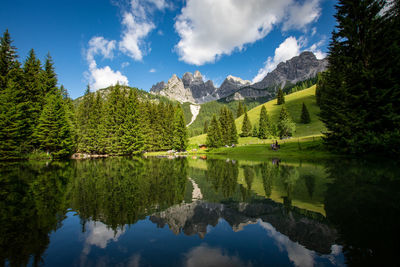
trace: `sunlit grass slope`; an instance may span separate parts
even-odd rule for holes
[[[316,103],[315,94],[315,85],[307,89],[287,95],[285,97],[285,105],[289,112],[293,120],[296,124],[296,131],[293,136],[296,138],[316,136],[320,136],[322,132],[326,130],[322,122],[318,119],[319,108]],[[273,99],[248,111],[248,115],[252,125],[258,125],[259,116],[262,105],[265,105],[268,114],[273,122],[277,123],[282,105],[276,105],[276,99]],[[307,124],[302,124],[300,121],[302,106],[303,101],[306,105],[311,116],[311,123]],[[239,144],[252,144],[268,142],[268,141],[252,137],[247,137],[245,138],[239,138]],[[201,135],[190,138],[190,144],[197,145],[206,143],[206,134]],[[239,133],[241,133],[241,129],[244,115],[236,119],[235,122]]]

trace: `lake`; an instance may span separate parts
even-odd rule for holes
[[[367,162],[342,159],[322,162],[270,159],[266,160],[181,158],[137,158],[119,157],[114,158],[59,162],[40,162],[30,161],[0,164],[0,264],[7,266],[238,266],[364,266],[368,265],[391,266],[397,263],[400,216],[400,169],[389,162]]]

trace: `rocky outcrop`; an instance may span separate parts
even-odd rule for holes
[[[212,81],[208,81],[204,82],[203,77],[199,71],[197,71],[193,74],[187,71],[182,77],[182,79],[178,78],[175,74],[171,77],[167,84],[160,82],[152,86],[150,93],[163,95],[180,102],[203,103],[217,99],[212,95],[215,93],[216,89]]]
[[[251,82],[247,80],[243,80],[240,78],[229,75],[224,81],[218,89],[217,92],[218,98],[223,98],[225,97],[233,94],[241,88],[246,86],[250,86]]]
[[[294,57],[288,61],[279,63],[275,70],[269,73],[259,82],[252,84],[251,87],[256,89],[275,88],[283,87],[289,82],[292,84],[311,78],[315,77],[319,72],[326,70],[328,63],[327,59],[318,60],[315,55],[311,52],[303,52],[298,56]]]
[[[279,232],[285,235],[291,240],[299,243],[307,248],[317,252],[327,254],[331,252],[331,247],[335,242],[337,238],[337,231],[326,223],[325,219],[321,214],[299,209],[294,207],[289,210],[282,204],[277,203],[270,200],[267,200],[254,203],[233,203],[229,204],[213,203],[198,201],[192,203],[176,205],[164,211],[151,215],[149,219],[159,227],[163,227],[167,224],[173,233],[178,234],[182,232],[187,235],[192,235],[197,234],[203,239],[207,233],[207,225],[216,226],[221,218],[228,222],[235,232],[242,230],[244,226],[262,221],[270,224]]]
[[[181,80],[174,74],[167,84],[160,82],[154,85],[150,90],[151,93],[163,95],[181,102],[190,102],[199,104],[219,99],[224,98],[228,101],[235,100],[241,100],[247,98],[255,98],[264,97],[273,98],[279,88],[315,77],[318,73],[326,70],[328,63],[327,59],[318,60],[312,52],[304,52],[288,61],[279,63],[275,70],[269,73],[259,82],[252,84],[250,81],[229,75],[224,81],[219,88],[215,87],[212,81],[203,82],[203,77],[198,70],[193,74],[189,72],[185,73]]]

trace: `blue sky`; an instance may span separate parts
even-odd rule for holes
[[[201,0],[172,1],[164,0],[87,0],[83,1],[73,0],[42,1],[20,0],[3,0],[0,12],[0,29],[2,33],[8,28],[21,61],[25,60],[29,50],[34,48],[39,58],[43,60],[48,52],[53,57],[59,82],[67,88],[73,98],[82,95],[88,83],[95,90],[117,82],[128,84],[148,91],[153,84],[160,81],[167,81],[174,73],[181,77],[184,72],[199,70],[207,79],[211,79],[217,86],[229,75],[252,81],[260,80],[281,61],[287,60],[303,51],[312,50],[320,57],[324,57],[335,22],[333,17],[335,1],[331,0]]]

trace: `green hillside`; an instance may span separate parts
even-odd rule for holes
[[[286,106],[293,119],[296,124],[296,131],[292,137],[302,137],[319,136],[325,129],[324,124],[318,119],[319,108],[316,103],[315,96],[315,90],[316,86],[315,85],[307,89],[287,95],[285,96]],[[252,125],[258,125],[259,116],[262,105],[265,105],[268,113],[272,120],[272,121],[277,122],[282,106],[276,104],[276,99],[274,99],[258,106],[248,111],[248,115]],[[300,123],[300,117],[303,101],[306,105],[311,116],[311,123],[305,124]],[[205,143],[206,135],[204,134],[190,138],[190,144],[196,145]],[[260,143],[265,142],[257,138],[249,137],[244,138],[239,138],[239,144]],[[241,129],[243,120],[243,114],[241,117],[237,118],[235,122],[239,133],[241,133]]]
[[[202,104],[201,105],[200,111],[196,119],[188,128],[190,136],[195,136],[200,134],[203,132],[204,126],[205,121],[210,121],[214,113],[215,114],[219,114],[220,109],[226,105],[233,113],[236,116],[239,101],[232,101],[228,102],[222,99],[221,100],[213,101]],[[249,110],[263,103],[269,99],[267,98],[259,98],[255,99],[247,99],[240,101],[246,105]],[[185,107],[186,102],[183,106]],[[190,115],[191,117],[191,113],[189,111]]]

